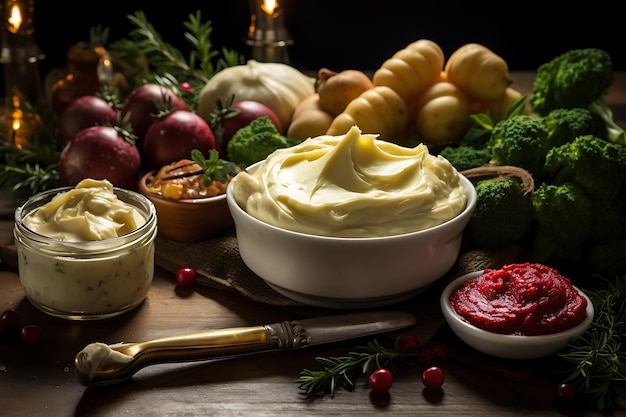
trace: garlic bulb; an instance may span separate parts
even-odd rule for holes
[[[285,130],[289,126],[295,108],[302,100],[315,93],[315,78],[310,77],[289,65],[281,63],[263,63],[254,60],[250,60],[245,64],[224,68],[212,77],[200,92],[197,109],[197,114],[208,121],[212,112],[217,108],[217,99],[227,102],[234,94],[234,101],[253,100],[264,104],[275,112]]]

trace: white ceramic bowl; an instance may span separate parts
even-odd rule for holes
[[[564,349],[570,341],[585,332],[593,320],[594,314],[594,308],[590,299],[581,291],[577,289],[587,300],[586,318],[578,325],[570,329],[554,334],[526,336],[501,334],[487,331],[474,326],[461,318],[454,310],[449,301],[453,293],[465,282],[482,275],[483,271],[477,271],[462,276],[447,285],[441,294],[440,303],[443,314],[447,322],[455,334],[464,342],[475,349],[489,355],[507,359],[534,359],[553,355]]]
[[[471,182],[461,175],[461,180],[468,197],[468,202],[464,211],[454,218],[440,225],[426,230],[394,236],[367,238],[353,238],[327,237],[296,232],[279,228],[261,221],[249,215],[236,202],[228,186],[227,201],[235,223],[240,255],[247,266],[277,291],[293,299],[315,306],[331,308],[367,308],[392,304],[410,298],[423,290],[446,273],[454,264],[459,254],[462,233],[470,218],[476,203],[476,192]]]

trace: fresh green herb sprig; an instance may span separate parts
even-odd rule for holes
[[[295,381],[300,389],[304,390],[309,397],[319,396],[327,394],[333,396],[337,388],[343,388],[350,390],[354,389],[356,378],[360,375],[368,375],[376,369],[384,367],[395,373],[394,366],[397,361],[403,361],[407,363],[417,362],[419,358],[419,353],[402,353],[397,348],[401,335],[396,340],[396,348],[392,349],[382,346],[376,339],[363,346],[358,346],[346,356],[334,357],[316,357],[316,361],[324,366],[324,370],[313,370],[303,369]]]
[[[179,87],[184,82],[189,83],[196,92],[201,90],[209,79],[223,68],[245,63],[245,57],[234,50],[223,48],[219,51],[214,48],[210,38],[213,29],[211,21],[202,21],[200,11],[189,15],[189,20],[183,23],[187,30],[184,34],[185,39],[191,44],[192,48],[187,58],[180,50],[164,40],[147,18],[144,12],[138,11],[126,17],[137,27],[129,32],[132,44],[147,60],[150,70],[145,82],[155,82],[173,89],[181,94],[193,110],[196,106],[198,94],[183,94]],[[129,45],[120,42],[115,45]]]
[[[13,137],[8,137],[0,134],[0,189],[9,192],[26,192],[33,194],[59,186],[58,163],[60,152],[56,147],[56,143],[51,129],[52,125],[49,120],[51,116],[47,113],[34,108],[26,102],[25,106],[27,110],[36,114],[41,118],[41,122],[29,140],[28,146],[22,148],[17,146]]]
[[[518,99],[509,105],[507,109],[503,119],[508,119],[518,115],[523,114],[525,107],[526,107],[527,97],[523,96]],[[470,119],[477,125],[482,127],[492,132],[494,126],[496,123],[488,112],[482,113],[474,114],[470,115]]]
[[[567,365],[563,372],[567,374],[565,381],[572,384],[588,403],[594,405],[599,411],[613,411],[616,406],[616,393],[619,387],[626,387],[626,336],[626,275],[611,281],[603,278],[599,278],[601,282],[597,289],[586,291],[595,307],[595,317],[589,329],[582,335],[571,343],[566,351],[558,355]]]
[[[21,163],[12,158],[8,158],[0,167],[0,188],[6,191],[17,192],[28,190],[29,194],[33,195],[45,190],[52,188],[58,185],[58,172],[56,168],[56,164],[52,164],[45,166],[35,163],[31,164],[27,163]]]
[[[215,181],[222,183],[226,183],[229,177],[235,176],[241,170],[238,165],[232,162],[220,159],[219,152],[214,149],[210,150],[206,159],[200,150],[194,149],[191,153],[192,160],[201,167],[203,178],[203,185],[208,186],[212,184]]]

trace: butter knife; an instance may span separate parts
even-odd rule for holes
[[[125,343],[107,344],[99,342],[90,343],[75,356],[75,373],[79,382],[85,386],[108,385],[122,382],[130,378],[139,370],[149,365],[163,363],[191,361],[256,352],[295,349],[341,341],[410,327],[416,323],[416,318],[408,313],[396,311],[375,311],[323,316],[310,319],[294,320],[256,326],[219,329],[196,333],[184,334],[136,343]]]

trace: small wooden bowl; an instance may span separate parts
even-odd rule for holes
[[[152,202],[156,209],[158,234],[169,239],[185,242],[197,242],[222,235],[232,227],[234,223],[226,199],[226,194],[206,198],[192,199],[186,199],[177,201],[169,200],[149,191],[146,185],[146,180],[155,173],[150,172],[141,177],[138,183],[138,190]]]

